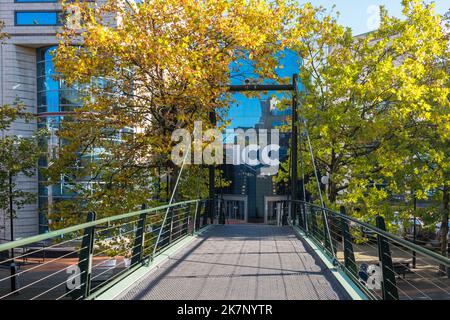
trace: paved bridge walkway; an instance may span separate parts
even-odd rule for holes
[[[219,225],[211,228],[186,247],[174,255],[147,276],[134,284],[129,290],[118,297],[125,300],[179,299],[194,300],[211,299],[244,300],[264,300],[311,299],[319,300],[350,299],[350,297],[339,283],[306,243],[297,237],[293,229],[289,227],[278,227],[262,225]]]

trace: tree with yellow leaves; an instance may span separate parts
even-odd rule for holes
[[[227,86],[230,80],[230,65],[238,66],[249,57],[260,79],[276,79],[277,54],[285,43],[284,36],[289,29],[294,12],[292,3],[282,0],[273,1],[261,0],[239,1],[217,0],[204,1],[186,0],[151,0],[130,6],[124,1],[109,0],[96,7],[83,1],[66,3],[81,14],[81,31],[68,27],[61,35],[61,43],[55,54],[55,65],[67,84],[83,87],[83,107],[63,123],[59,136],[65,143],[49,170],[50,183],[57,181],[62,174],[74,185],[78,198],[64,204],[70,207],[69,212],[82,212],[74,209],[83,205],[85,210],[95,210],[101,215],[115,214],[134,208],[154,196],[156,168],[161,167],[171,171],[171,178],[176,177],[177,167],[173,165],[168,156],[174,144],[171,140],[172,131],[179,128],[192,129],[194,121],[202,121],[205,128],[221,118],[221,113],[217,112],[217,119],[211,119],[210,115],[219,110],[226,110],[228,105]],[[61,213],[55,212],[55,221],[60,221]],[[63,223],[74,223],[69,216]]]

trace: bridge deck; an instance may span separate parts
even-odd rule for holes
[[[323,299],[349,299],[348,294],[303,241],[298,239],[292,229],[288,227],[283,228],[261,225],[229,225],[213,227],[188,246],[176,254],[148,276],[136,284],[119,298],[130,300],[175,299],[198,300],[207,299],[248,300]]]

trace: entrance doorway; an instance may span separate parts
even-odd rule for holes
[[[264,223],[270,225],[283,226],[283,216],[286,215],[287,217],[287,222],[290,217],[291,213],[290,212],[290,207],[288,201],[288,196],[266,196],[264,200],[265,204],[265,210]]]
[[[220,197],[219,206],[219,210],[224,210],[226,223],[235,224],[244,223],[248,223],[248,200],[246,195],[224,195]]]

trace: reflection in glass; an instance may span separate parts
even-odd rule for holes
[[[18,26],[30,26],[34,25],[49,26],[55,26],[62,25],[62,18],[63,14],[59,11],[35,11],[33,12],[29,11],[19,11],[15,13],[15,24]]]
[[[247,164],[235,165],[226,164],[221,167],[227,180],[231,181],[231,185],[219,191],[224,197],[244,196],[247,200],[248,217],[250,222],[261,222],[267,212],[265,205],[265,198],[286,196],[288,192],[287,185],[279,185],[274,183],[271,175],[277,173],[275,168],[274,172],[270,171],[270,175],[266,174],[262,164],[251,166]],[[290,102],[292,98],[291,92],[269,92],[261,94],[258,98],[249,98],[240,93],[233,94],[233,100],[227,114],[228,130],[245,129],[253,129],[260,133],[266,130],[277,129],[288,124],[289,117],[292,113],[290,106],[283,108],[279,102],[285,99]],[[231,85],[242,85],[246,80],[260,84],[276,84],[273,80],[259,79],[255,73],[251,61],[240,60],[230,66],[231,80]],[[276,70],[279,77],[291,83],[293,74],[298,74],[302,63],[301,58],[292,51],[280,52],[280,67]],[[289,143],[291,136],[289,132],[281,132],[279,136],[279,158],[280,162],[286,161],[288,156]],[[224,136],[225,143],[231,144],[236,143],[236,137],[228,132]]]
[[[51,161],[57,157],[59,149],[62,143],[57,134],[62,120],[65,114],[74,110],[82,105],[80,97],[80,88],[76,87],[72,88],[68,88],[63,81],[56,76],[54,65],[52,61],[53,51],[57,48],[54,46],[37,49],[37,104],[39,117],[38,128],[47,130],[48,136],[40,141],[43,153],[39,160],[39,167],[42,169],[47,167]],[[59,201],[72,198],[74,195],[74,191],[67,182],[67,177],[62,176],[60,183],[50,186],[46,186],[44,178],[40,170],[39,175],[39,213],[40,233],[48,232],[47,214],[49,206]]]

